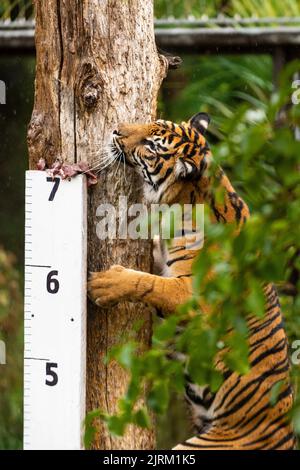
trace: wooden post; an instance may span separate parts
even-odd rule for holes
[[[101,149],[112,131],[121,122],[144,122],[155,118],[158,90],[167,70],[167,61],[157,54],[154,37],[152,0],[101,0],[35,0],[37,58],[34,108],[28,132],[28,141],[30,168],[34,169],[40,157],[44,157],[49,165],[58,157],[71,163],[82,161],[94,162],[101,154]],[[143,347],[147,348],[151,340],[151,312],[146,306],[123,303],[109,310],[100,310],[89,303],[87,332],[88,338],[87,365],[87,410],[98,408],[110,413],[114,412],[118,398],[125,392],[128,376],[117,364],[105,365],[103,360],[110,347],[120,341],[121,335],[131,330],[135,322],[142,319],[144,323],[139,338]],[[110,168],[101,175],[98,185],[89,191],[88,210],[89,241],[88,246],[88,268],[93,271],[106,269],[114,263],[147,271],[151,269],[151,247],[148,241],[124,240],[101,242],[96,235],[96,209],[99,204],[105,202],[117,206],[119,195],[128,195],[128,203],[141,201],[140,181],[130,170],[126,170],[126,178],[122,177],[123,167],[118,172]],[[96,449],[151,449],[154,445],[154,430],[129,429],[123,439],[115,439],[109,435],[103,424],[99,424],[95,444]]]

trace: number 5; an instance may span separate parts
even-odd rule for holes
[[[49,386],[55,386],[58,382],[58,376],[56,372],[51,369],[59,367],[57,363],[53,363],[47,362],[46,365],[46,376],[48,376],[52,377],[52,380],[50,380],[46,379],[45,383]]]

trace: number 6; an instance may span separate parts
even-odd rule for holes
[[[52,271],[50,271],[47,276],[47,281],[46,285],[47,287],[47,291],[52,294],[56,294],[59,290],[59,281],[55,278],[52,276],[56,276],[58,275],[58,271],[54,270]]]

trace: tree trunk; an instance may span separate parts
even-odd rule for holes
[[[157,54],[154,37],[152,0],[36,0],[36,46],[37,58],[34,108],[28,132],[30,167],[34,169],[39,158],[43,156],[50,165],[57,157],[69,162],[87,161],[92,164],[100,156],[102,147],[119,122],[147,122],[155,117],[158,90],[167,70],[167,62]],[[103,360],[110,347],[120,341],[121,335],[130,331],[138,319],[144,322],[139,338],[143,348],[149,346],[151,339],[151,314],[149,309],[139,304],[123,303],[109,310],[101,310],[88,303],[87,387],[87,410],[99,408],[110,413],[114,412],[118,398],[125,392],[129,376],[115,363],[105,365]],[[127,195],[129,204],[141,200],[140,183],[134,173],[126,168],[126,180],[121,167],[115,174],[115,167],[101,174],[98,185],[89,191],[88,212],[89,238],[88,266],[90,271],[105,270],[114,263],[147,271],[151,270],[151,247],[148,241],[119,240],[101,242],[96,235],[96,208],[101,203],[110,203],[117,207],[119,195]],[[101,422],[97,430],[95,449],[151,449],[154,445],[154,430],[129,429],[123,439],[116,439],[110,436]]]

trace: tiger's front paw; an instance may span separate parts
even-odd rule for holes
[[[91,273],[88,283],[88,294],[91,300],[95,302],[99,306],[106,306],[118,302],[127,298],[130,294],[132,288],[130,280],[130,275],[127,274],[131,272],[122,266],[116,265],[107,270],[107,271]]]

